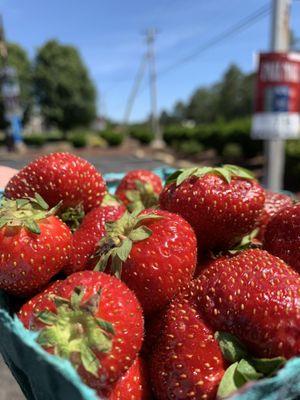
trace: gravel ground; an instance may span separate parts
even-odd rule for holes
[[[79,155],[87,159],[97,167],[102,173],[111,172],[120,172],[138,168],[151,169],[163,166],[161,162],[148,158],[141,159],[131,154],[129,149],[120,151],[107,149],[108,150],[99,152],[91,151]],[[16,382],[0,356],[0,400],[25,400],[25,398]],[[36,151],[31,151],[21,156],[5,153],[0,154],[0,165],[4,165],[13,168],[20,169],[34,158],[38,157]]]

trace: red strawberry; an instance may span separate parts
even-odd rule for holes
[[[35,307],[24,306],[18,315],[27,329],[39,331],[38,342],[49,352],[70,360],[85,383],[99,392],[112,389],[114,384],[132,365],[141,346],[143,331],[143,320],[141,308],[133,293],[119,280],[109,275],[93,271],[86,271],[72,274],[56,288],[55,293],[47,293],[41,294]],[[24,317],[24,311],[31,315]]]
[[[265,251],[257,249],[244,250],[233,257],[222,257],[212,262],[200,275],[196,280],[198,287],[197,297],[203,313],[214,329],[230,333],[238,337],[254,355],[265,357],[283,356],[287,358],[300,354],[300,278],[298,274],[281,260]]]
[[[57,294],[59,289],[63,284],[63,280],[57,280],[48,285],[48,286],[25,303],[24,303],[19,311],[18,315],[22,322],[24,326],[28,327],[30,323],[32,316],[33,312],[40,312],[40,305],[44,308],[49,307],[51,307],[52,301],[50,296],[46,296],[49,294]]]
[[[300,272],[300,249],[299,245],[300,241],[300,203],[284,208],[272,217],[266,228],[264,240],[264,246],[270,253],[279,257],[299,272]]]
[[[158,203],[158,197],[162,189],[162,182],[159,176],[150,171],[146,170],[134,170],[129,172],[124,176],[119,185],[116,192],[116,196],[125,204],[130,211],[137,207],[144,208],[150,208]]]
[[[192,284],[190,288],[183,297],[173,300],[164,318],[164,329],[160,336],[158,343],[152,356],[150,373],[155,394],[159,400],[180,399],[200,400],[201,399],[211,400],[215,399],[218,387],[224,373],[225,369],[223,357],[218,343],[214,338],[214,332],[203,319],[199,312],[199,308],[194,293],[197,288]]]
[[[92,269],[95,265],[96,262],[92,258],[97,248],[98,241],[106,234],[105,225],[108,222],[112,222],[120,218],[126,210],[124,205],[113,199],[111,195],[105,195],[105,201],[101,203],[101,207],[96,208],[89,212],[84,218],[80,226],[73,235],[73,244],[72,253],[70,259],[70,264],[63,269],[68,275],[74,272],[86,269]]]
[[[97,268],[104,270],[109,262],[111,271],[121,278],[136,294],[142,305],[145,313],[149,314],[157,311],[166,305],[181,287],[187,284],[192,278],[195,268],[197,256],[196,238],[191,226],[180,216],[163,211],[147,209],[138,216],[138,211],[131,214],[127,212],[118,220],[114,223],[106,225],[107,235],[100,241],[98,254],[100,258]]]
[[[242,237],[249,233],[254,229],[262,211],[265,197],[263,188],[256,182],[248,171],[229,165],[219,168],[204,167],[178,171],[170,176],[167,184],[160,196],[160,208],[179,214],[189,222],[194,229],[198,239],[198,248],[211,249],[225,249],[233,246],[240,241]]]
[[[32,295],[37,292],[47,284],[53,276],[61,270],[69,261],[72,239],[71,232],[63,222],[53,215],[54,209],[48,211],[48,206],[38,194],[35,199],[3,200],[0,212],[0,288],[11,294],[18,296],[27,296]]]
[[[264,237],[266,227],[270,219],[279,211],[293,204],[293,201],[290,196],[283,194],[270,192],[266,192],[266,197],[263,212],[261,215],[259,223],[259,233],[257,237],[262,242]]]
[[[120,378],[110,395],[108,400],[150,400],[152,399],[149,381],[147,368],[145,363],[139,356],[124,376]]]
[[[5,189],[5,196],[16,199],[24,197],[33,196],[37,192],[44,198],[51,207],[55,206],[58,202],[62,201],[62,208],[75,207],[82,203],[85,213],[100,204],[106,192],[106,187],[101,175],[90,163],[83,159],[74,155],[66,153],[54,153],[40,157],[26,166],[13,177],[12,177]]]

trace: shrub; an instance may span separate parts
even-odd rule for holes
[[[46,140],[49,142],[59,142],[64,140],[64,136],[63,132],[57,129],[53,129],[49,131],[48,130],[45,134],[46,136]]]
[[[75,148],[82,148],[87,146],[87,133],[86,133],[82,131],[74,131],[68,135],[68,141],[70,141]]]
[[[32,134],[24,136],[24,142],[26,145],[40,147],[44,145],[46,141],[46,138],[45,134],[41,133],[32,133]]]
[[[187,141],[179,142],[178,141],[176,146],[178,151],[184,155],[189,156],[197,155],[198,154],[204,151],[204,146],[195,140],[189,140]]]
[[[107,131],[100,132],[100,136],[107,142],[109,146],[117,146],[121,145],[124,139],[124,135],[121,133],[115,131],[109,130],[105,130]]]
[[[152,131],[145,127],[132,127],[129,132],[130,137],[131,137],[137,140],[142,144],[149,144],[153,141],[155,137]]]
[[[103,138],[98,135],[93,134],[89,134],[87,137],[87,140],[88,146],[95,148],[97,147],[99,148],[103,148],[107,147],[107,143],[106,142]]]
[[[243,151],[241,146],[237,143],[228,143],[224,146],[223,150],[222,155],[225,159],[230,160],[234,160],[242,158],[243,154]]]

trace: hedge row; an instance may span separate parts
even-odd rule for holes
[[[185,142],[199,143],[205,149],[215,148],[220,156],[224,153],[224,150],[229,151],[238,152],[241,147],[244,157],[251,157],[259,154],[262,150],[262,142],[250,138],[251,123],[249,118],[245,119],[234,120],[230,122],[219,122],[211,124],[198,125],[194,127],[171,126],[165,129],[163,137],[166,143],[176,149]],[[230,143],[231,148],[227,148]]]

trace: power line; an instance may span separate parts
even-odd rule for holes
[[[232,26],[224,31],[218,34],[203,44],[196,50],[190,54],[178,60],[164,69],[158,72],[159,77],[183,64],[187,63],[196,58],[201,54],[211,48],[229,38],[246,29],[254,24],[258,21],[266,16],[270,13],[270,8],[269,4],[266,4],[242,19]]]

